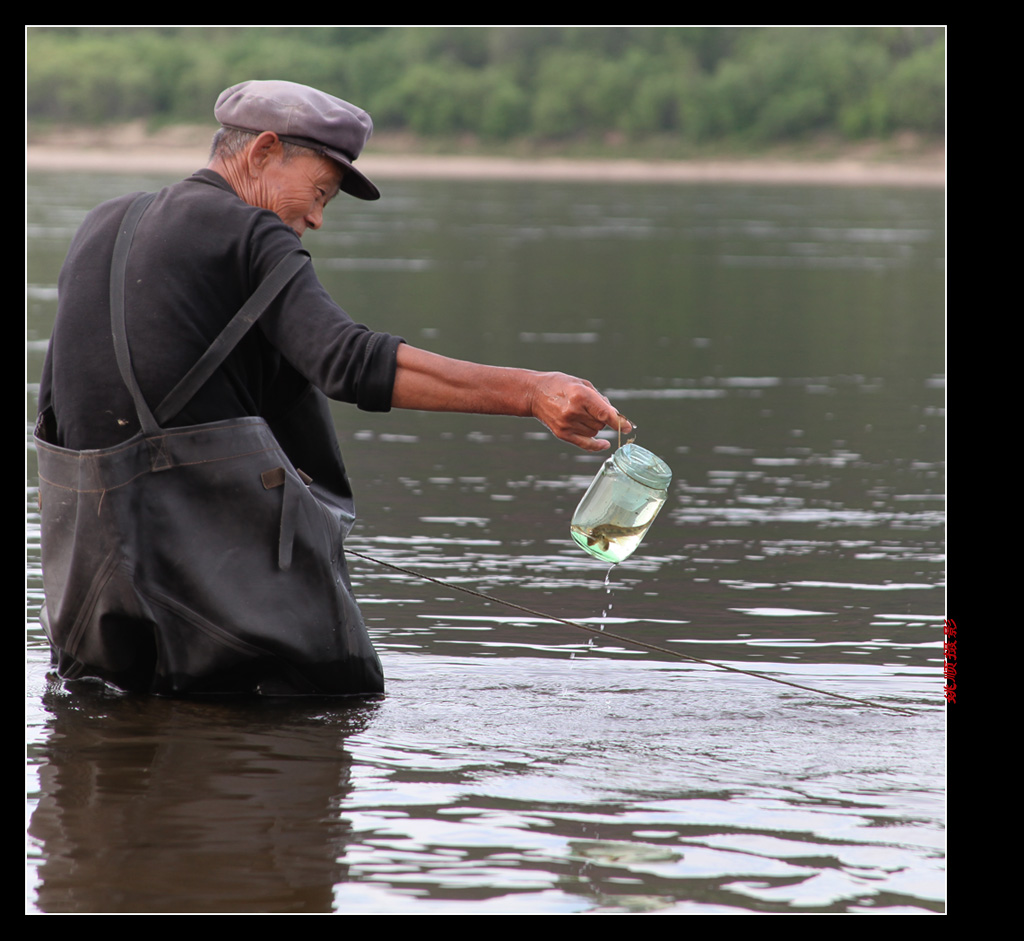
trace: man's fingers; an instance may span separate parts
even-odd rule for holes
[[[610,449],[611,444],[608,440],[594,437],[588,437],[581,435],[568,435],[566,436],[559,436],[562,440],[586,451],[597,452]]]
[[[535,398],[533,412],[558,438],[588,451],[601,451],[610,448],[610,441],[595,437],[604,429],[608,428],[620,434],[629,434],[634,426],[627,418],[619,413],[605,396],[601,395],[590,382],[555,372],[544,377],[541,394]]]

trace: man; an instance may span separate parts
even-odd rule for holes
[[[295,252],[306,230],[320,228],[325,208],[340,191],[364,199],[379,199],[378,189],[353,165],[373,130],[369,116],[353,105],[308,87],[276,80],[236,84],[220,95],[214,113],[221,124],[207,168],[157,194],[137,225],[124,266],[126,338],[119,348],[110,292],[115,244],[135,196],[118,198],[92,210],[73,240],[60,276],[58,312],[41,383],[37,436],[43,509],[44,620],[62,677],[95,677],[123,688],[162,693],[227,692],[360,694],[382,691],[379,666],[351,594],[340,543],[352,520],[350,489],[320,393],[368,410],[386,411],[393,407],[536,417],[561,439],[587,450],[604,450],[609,442],[594,437],[603,427],[629,426],[590,383],[563,374],[487,366],[440,357],[352,321],[325,292],[308,263],[293,276],[210,378],[155,430],[148,409],[163,401],[280,261]],[[232,461],[281,446],[281,465],[263,473],[263,489],[282,491],[271,521],[279,545],[273,573],[257,574],[260,559],[233,570],[230,559],[241,555],[238,517],[260,516],[255,504],[226,512],[217,477],[181,485],[161,484],[158,471],[216,463],[163,450],[188,438],[189,427],[234,435]],[[308,548],[301,566],[292,564],[296,524],[311,493],[335,522],[324,554],[332,565],[317,577],[318,553]],[[296,600],[320,594],[335,591],[333,623],[325,626],[321,612],[295,612]],[[101,471],[143,446],[152,459],[145,469]],[[189,509],[157,510],[171,486],[184,486]],[[298,588],[278,587],[274,577],[301,567],[308,581]],[[251,418],[274,429],[268,445],[240,444],[255,432]]]

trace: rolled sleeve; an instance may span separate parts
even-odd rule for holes
[[[359,409],[367,411],[380,412],[390,411],[397,364],[397,348],[405,340],[389,334],[375,333],[368,342],[363,361],[363,369],[359,377],[356,404]]]

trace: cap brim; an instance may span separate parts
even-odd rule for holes
[[[380,193],[377,187],[364,175],[343,155],[328,148],[323,148],[324,155],[334,160],[345,168],[341,183],[340,190],[354,197],[366,200],[376,200],[380,198]]]

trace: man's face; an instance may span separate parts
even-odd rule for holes
[[[256,205],[274,212],[301,237],[307,228],[317,229],[322,225],[324,207],[338,192],[344,169],[332,160],[312,152],[293,155],[289,160],[277,153],[268,158],[256,183]]]

